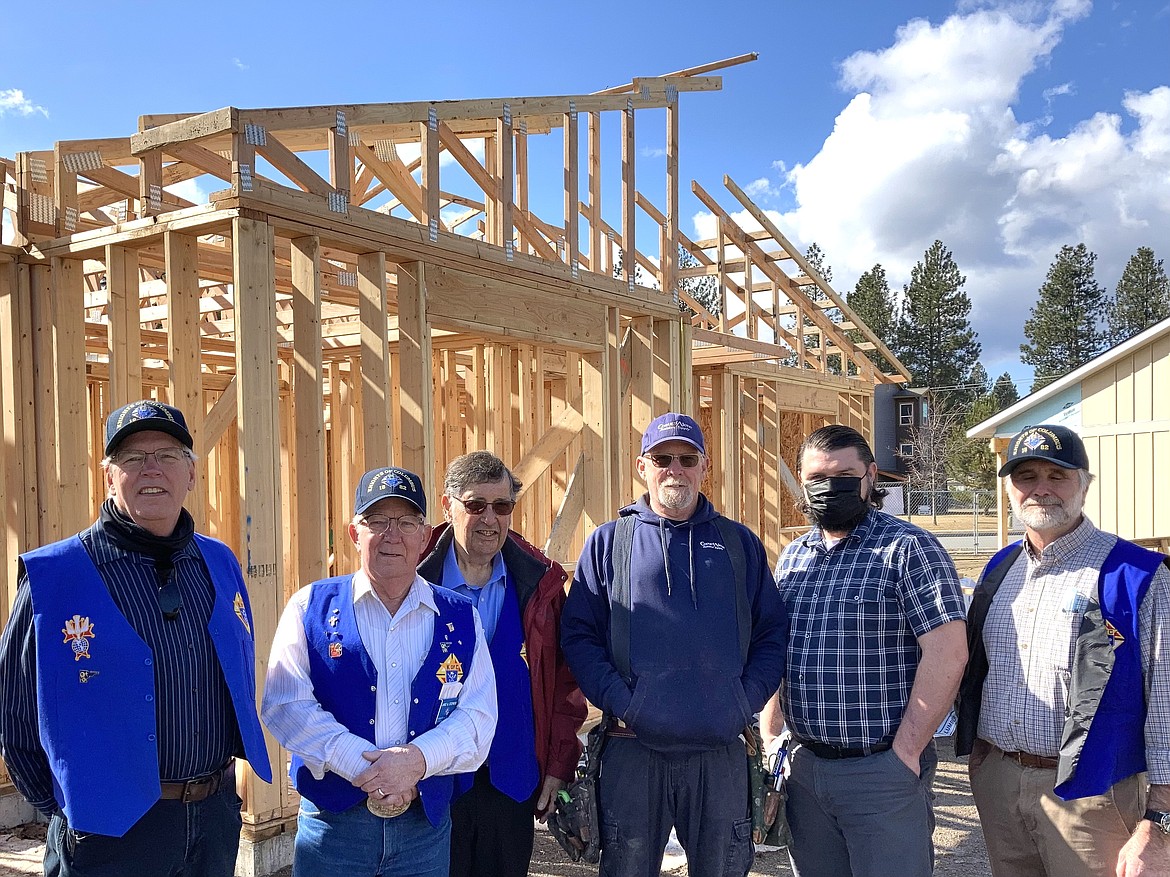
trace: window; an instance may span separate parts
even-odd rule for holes
[[[914,406],[913,402],[899,402],[899,424],[903,426],[914,426]]]
[[[910,443],[901,443],[899,447],[898,453],[900,457],[907,458],[913,456],[913,445]]]

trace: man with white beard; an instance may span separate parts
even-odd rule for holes
[[[1170,875],[1170,612],[1170,574],[1163,556],[1096,528],[1082,513],[1092,477],[1084,444],[1076,433],[1059,425],[1028,426],[1013,438],[1001,470],[1014,514],[1025,526],[1025,539],[1001,550],[984,569],[967,617],[970,658],[961,688],[956,753],[969,754],[971,783],[995,876]]]

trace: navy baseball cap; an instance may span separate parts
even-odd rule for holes
[[[694,419],[684,414],[670,412],[653,419],[642,435],[641,453],[645,454],[661,443],[676,440],[684,441],[692,445],[701,453],[705,455],[705,445],[702,430]]]
[[[105,433],[105,455],[109,456],[116,447],[126,438],[135,433],[145,431],[159,431],[173,436],[189,449],[193,447],[193,440],[188,430],[184,416],[180,410],[172,406],[152,400],[145,399],[122,406],[111,413],[107,419]]]
[[[415,506],[425,518],[426,512],[426,499],[419,477],[413,473],[398,467],[391,466],[368,471],[362,477],[356,489],[354,514],[359,516],[380,500],[391,498],[400,498]]]
[[[1055,425],[1027,426],[1013,438],[1009,444],[1007,460],[997,473],[1001,477],[1006,477],[1023,462],[1033,459],[1046,461],[1067,469],[1089,469],[1088,454],[1079,435],[1066,427]]]

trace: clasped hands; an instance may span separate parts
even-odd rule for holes
[[[405,746],[393,746],[386,749],[363,752],[363,757],[371,764],[354,779],[353,784],[359,787],[370,797],[383,802],[390,807],[404,806],[418,796],[417,784],[425,775],[426,761],[421,750],[412,744]]]

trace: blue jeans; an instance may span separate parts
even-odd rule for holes
[[[294,850],[293,877],[447,877],[449,869],[451,822],[449,812],[438,827],[431,825],[420,802],[416,801],[407,812],[397,817],[384,819],[369,812],[364,800],[340,814],[320,809],[307,799],[302,798]]]

